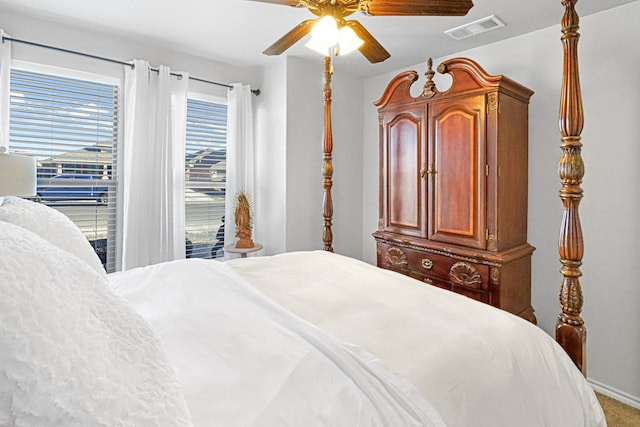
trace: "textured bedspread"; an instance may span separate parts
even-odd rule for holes
[[[182,384],[194,426],[325,426],[329,427],[380,426],[444,426],[438,414],[413,386],[389,370],[384,363],[357,347],[343,344],[273,303],[226,264],[214,261],[190,259],[161,264],[110,275],[109,280],[113,288],[133,305],[137,311],[153,325]]]
[[[124,301],[109,289],[105,273],[101,274],[77,257],[22,227],[0,220],[0,426],[57,427],[186,427],[191,426],[187,407],[180,384],[167,360],[153,328]]]
[[[355,343],[383,360],[394,370],[413,383],[436,409],[449,427],[606,426],[604,416],[591,388],[557,343],[539,328],[513,315],[453,293],[422,284],[418,281],[359,261],[334,254],[319,251],[283,254],[271,257],[251,257],[227,262],[230,266],[276,302],[341,340]]]

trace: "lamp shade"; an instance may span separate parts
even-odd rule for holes
[[[364,42],[364,41],[357,36],[351,27],[343,26],[339,31],[339,55],[345,55],[360,47]]]
[[[36,193],[36,162],[34,157],[22,155],[5,153],[0,153],[0,196],[34,196]]]
[[[320,19],[313,27],[310,40],[305,45],[305,46],[326,56],[331,56],[335,54],[342,55],[347,54],[361,46],[363,42],[355,33],[352,28],[345,26],[339,29],[336,20],[331,16],[327,15]]]
[[[333,17],[328,15],[321,18],[314,26],[311,33],[311,38],[305,46],[324,55],[330,55],[331,50],[338,44],[339,38],[339,32],[337,24]]]

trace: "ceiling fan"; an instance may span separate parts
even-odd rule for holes
[[[264,2],[296,7],[305,7],[319,18],[303,21],[266,49],[263,53],[267,55],[279,55],[312,31],[315,25],[323,18],[327,16],[333,17],[338,29],[348,28],[363,42],[356,48],[372,63],[382,62],[390,57],[389,53],[367,30],[362,24],[355,20],[346,21],[344,18],[358,11],[373,16],[465,16],[473,6],[473,0],[254,0]]]

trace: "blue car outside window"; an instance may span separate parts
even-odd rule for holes
[[[108,195],[108,187],[104,186],[95,186],[92,181],[88,186],[80,185],[72,181],[81,180],[98,181],[92,175],[76,174],[60,174],[51,178],[46,185],[38,186],[37,193],[37,197],[43,201],[57,201],[80,200],[93,200],[102,203],[106,203]]]

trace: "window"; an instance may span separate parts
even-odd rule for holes
[[[10,143],[13,151],[37,157],[37,200],[50,206],[67,215],[81,230],[95,249],[107,271],[113,271],[115,263],[115,235],[116,145],[118,129],[118,85],[81,78],[33,71],[33,67],[11,69],[10,84]]]
[[[185,167],[185,211],[187,250],[187,257],[208,258],[223,257],[226,183],[227,112],[226,100],[190,96],[187,102],[187,125]]]

